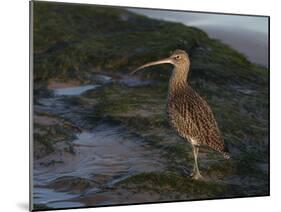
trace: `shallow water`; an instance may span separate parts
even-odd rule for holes
[[[120,127],[102,125],[91,131],[85,131],[77,135],[77,139],[74,141],[75,147],[74,146],[75,156],[68,153],[57,154],[53,154],[40,160],[36,161],[34,176],[34,190],[35,204],[45,204],[50,207],[60,205],[64,207],[72,207],[68,204],[75,205],[80,196],[84,197],[89,192],[102,192],[103,187],[111,187],[116,183],[136,173],[143,172],[147,172],[161,170],[162,166],[158,157],[159,153],[149,150],[141,140],[131,135]],[[97,186],[87,188],[79,194],[72,194],[71,190],[63,192],[56,191],[56,188],[46,188],[49,184],[62,177],[78,177],[89,180],[93,180]],[[47,161],[59,161],[61,162],[50,166],[41,165],[49,162]],[[70,200],[75,198],[75,204]],[[64,205],[64,201],[69,203]]]
[[[161,153],[157,150],[152,150],[146,145],[144,141],[131,133],[121,126],[111,125],[107,123],[103,123],[91,130],[82,129],[82,132],[76,134],[76,138],[73,142],[75,155],[64,151],[59,151],[64,147],[57,146],[57,151],[43,158],[34,161],[34,172],[33,181],[34,187],[33,191],[34,197],[34,204],[43,204],[50,207],[58,207],[60,208],[86,206],[88,205],[79,199],[85,198],[89,195],[97,194],[101,194],[119,182],[136,173],[158,171],[163,169],[163,162],[160,157]],[[40,99],[40,110],[59,115],[63,117],[75,114],[75,107],[68,107],[63,99],[70,95],[79,95],[87,90],[97,88],[94,84],[90,86],[80,86],[62,89],[55,92],[55,97]],[[100,201],[95,200],[97,205],[106,202],[110,204],[112,197],[108,192]],[[132,86],[138,85],[137,80],[134,79]]]
[[[59,96],[63,95],[68,96],[75,95],[79,95],[88,90],[93,89],[99,87],[99,85],[81,85],[83,86],[69,87],[63,88],[59,88],[53,89],[55,94],[55,95]]]
[[[138,86],[147,85],[152,83],[152,80],[142,80],[139,78],[135,76],[125,75],[120,76],[119,75],[120,79],[112,79],[112,77],[105,75],[99,74],[97,74],[93,76],[93,80],[100,84],[94,84],[75,86],[71,87],[55,88],[53,90],[55,95],[58,96],[75,96],[80,95],[86,91],[94,89],[112,82],[115,82],[126,85],[130,87]]]

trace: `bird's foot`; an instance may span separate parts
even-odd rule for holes
[[[195,180],[203,180],[204,179],[202,175],[198,172],[193,173],[195,172],[191,173],[190,177]]]

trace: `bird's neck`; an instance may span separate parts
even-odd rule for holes
[[[169,94],[171,94],[175,93],[180,90],[186,88],[188,84],[187,80],[188,74],[188,69],[184,68],[183,69],[179,69],[176,67],[175,67],[170,78],[169,85]]]

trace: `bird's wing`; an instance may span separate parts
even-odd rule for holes
[[[171,124],[181,137],[182,137],[190,141],[190,142],[195,141],[194,145],[195,144],[200,145],[204,140],[204,136],[203,138],[200,132],[200,131],[195,123],[189,118],[188,119],[188,115],[184,116],[182,114],[176,107],[171,107],[169,110],[171,116],[169,120],[170,120]]]
[[[182,123],[183,126],[178,128],[185,131],[183,133],[187,134],[194,138],[199,139],[201,144],[205,144],[217,151],[222,152],[224,151],[224,143],[222,138],[216,121],[212,111],[210,107],[206,101],[202,98],[194,91],[190,87],[188,92],[180,92],[174,96],[171,102],[175,111],[173,111],[178,113],[179,119],[183,119],[178,123]]]

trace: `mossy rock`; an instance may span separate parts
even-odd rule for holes
[[[131,189],[141,188],[141,190],[150,190],[161,193],[180,193],[182,198],[188,199],[207,198],[213,198],[228,197],[238,195],[242,195],[241,191],[238,185],[236,189],[234,185],[225,184],[221,182],[207,181],[209,180],[200,181],[194,180],[188,176],[179,175],[179,174],[171,172],[163,172],[161,173],[141,173],[133,176],[121,182],[122,186],[128,187]]]

